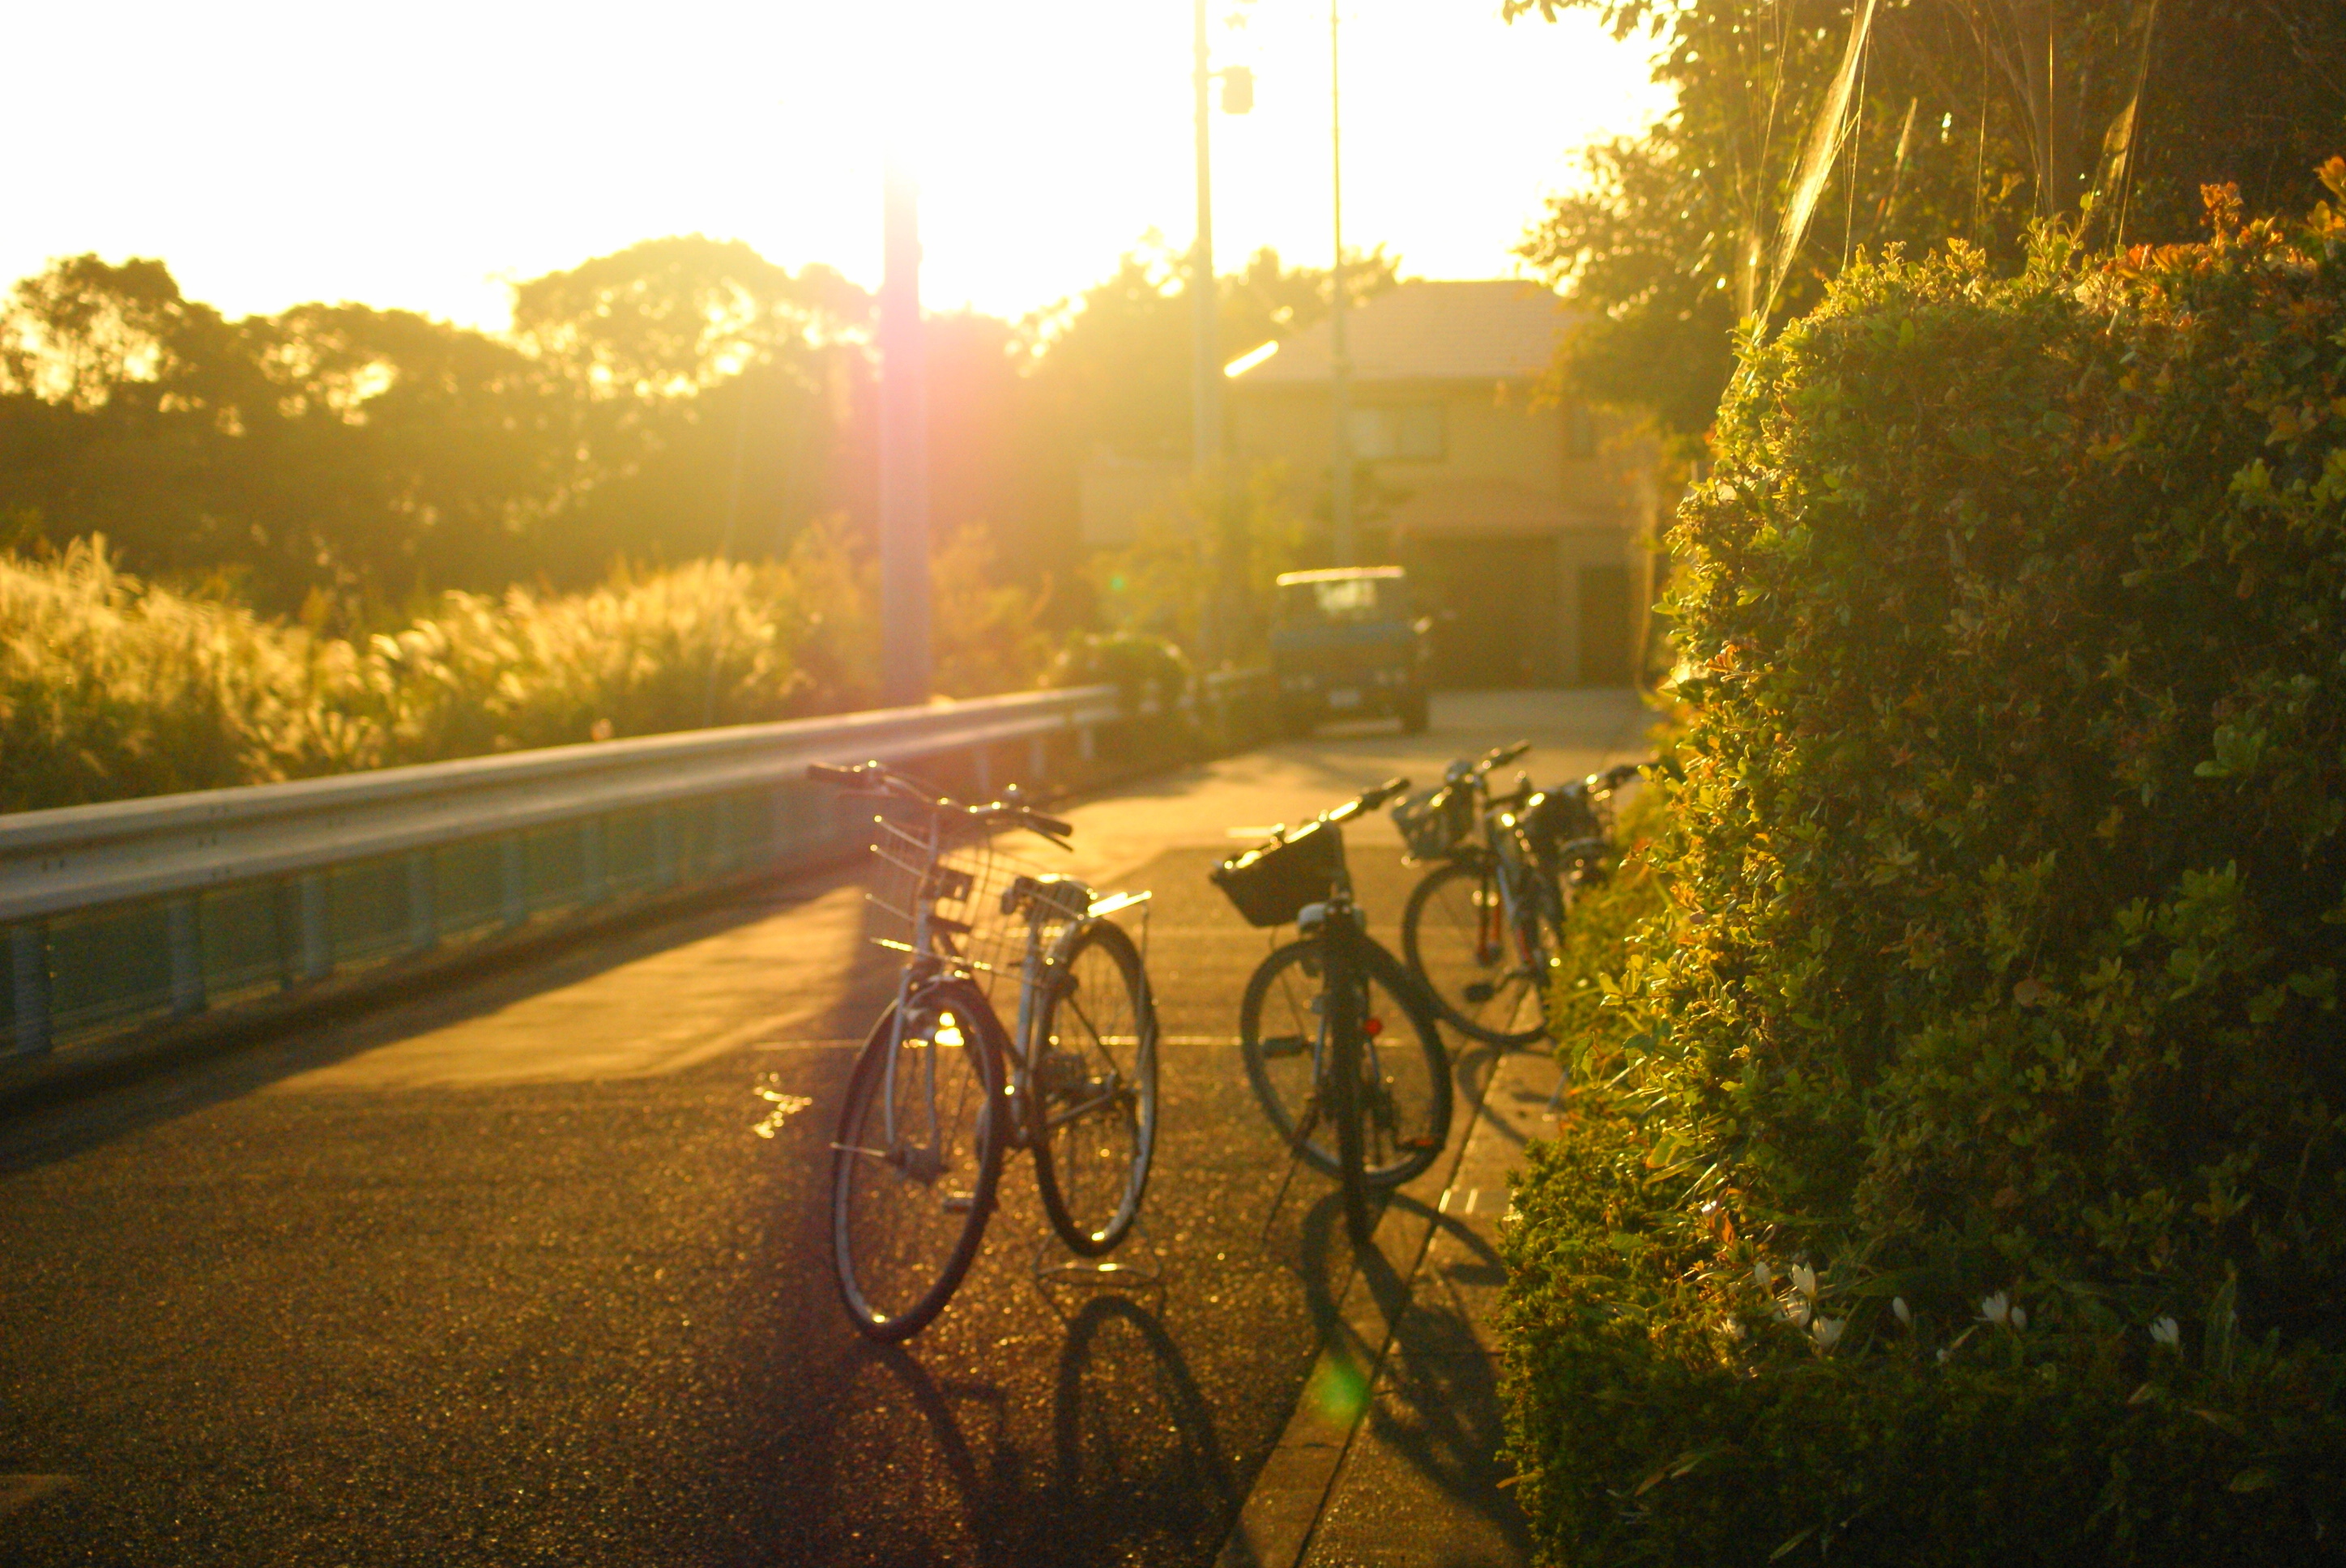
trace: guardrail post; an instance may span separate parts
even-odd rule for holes
[[[981,802],[993,799],[992,769],[989,747],[982,743],[974,748],[973,769],[975,799]]]
[[[428,850],[410,853],[405,860],[406,884],[409,918],[409,948],[414,952],[423,952],[435,946],[440,937],[436,916],[436,869],[434,855]]]
[[[605,819],[598,816],[586,819],[581,825],[581,864],[582,897],[585,903],[591,905],[605,901],[608,892],[606,850],[607,840]]]
[[[1027,772],[1030,783],[1039,784],[1046,780],[1048,755],[1045,736],[1037,735],[1029,738],[1027,743]]]
[[[45,923],[30,921],[9,928],[14,1006],[14,1052],[20,1054],[46,1053],[52,1044],[48,959]]]
[[[796,794],[792,785],[785,783],[775,786],[770,794],[770,853],[776,862],[786,862],[792,858],[800,837],[800,817],[796,808]]]
[[[296,879],[298,978],[304,983],[325,979],[332,970],[332,954],[327,879],[323,872],[304,872]]]
[[[663,889],[674,886],[678,880],[677,838],[673,808],[663,805],[655,809],[653,819],[654,862],[654,881],[657,887]]]
[[[185,895],[170,899],[166,906],[169,978],[170,1015],[174,1018],[187,1018],[205,1010],[207,997],[198,902],[193,895]]]
[[[1081,759],[1086,762],[1095,760],[1096,756],[1096,727],[1089,724],[1082,724],[1077,727],[1078,745],[1078,754]]]
[[[519,834],[507,834],[499,840],[502,922],[508,927],[519,926],[525,921],[528,912],[525,851],[524,843]]]

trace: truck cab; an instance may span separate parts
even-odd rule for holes
[[[1400,719],[1404,733],[1420,733],[1429,723],[1430,619],[1418,612],[1405,572],[1397,565],[1289,572],[1276,578],[1277,606],[1270,636],[1270,665],[1282,715],[1292,732],[1307,733],[1320,722],[1384,716]]]

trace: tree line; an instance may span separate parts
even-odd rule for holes
[[[315,303],[238,321],[184,295],[163,260],[71,256],[15,284],[0,316],[0,546],[35,556],[103,534],[123,568],[346,628],[389,620],[444,590],[582,589],[620,567],[650,568],[702,558],[778,559],[819,518],[856,548],[869,548],[876,506],[874,298],[830,266],[780,267],[743,243],[692,236],[652,239],[514,286],[511,330],[482,332],[393,308]],[[1078,572],[1080,464],[1095,446],[1172,456],[1188,448],[1188,313],[1172,252],[1151,245],[1081,294],[1017,322],[964,312],[928,322],[931,492],[940,542],[985,537],[995,572],[1030,591],[1046,624],[1064,630],[1095,620],[1093,587]],[[1218,282],[1224,343],[1244,347],[1308,325],[1328,309],[1328,274],[1262,251]],[[1395,265],[1379,251],[1347,270],[1348,288],[1371,292],[1392,282]]]

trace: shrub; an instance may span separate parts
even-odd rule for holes
[[[872,575],[838,525],[817,523],[780,563],[696,562],[653,574],[619,570],[602,586],[580,595],[447,593],[401,630],[352,642],[259,616],[237,603],[145,584],[116,569],[101,539],[76,542],[52,563],[0,558],[0,812],[22,810],[860,708],[876,701]],[[1032,684],[1044,659],[1023,591],[986,585],[982,541],[964,534],[944,554],[956,593],[939,617],[942,674],[957,694]]]
[[[1798,1535],[1818,1546],[1948,1529],[1899,1561],[1990,1561],[2000,1553],[2132,1561],[2311,1553],[2346,1471],[2337,1383],[2346,1340],[2346,1064],[2335,993],[2346,939],[2346,221],[2325,207],[2304,228],[2248,222],[2218,196],[2213,240],[2088,264],[2048,234],[2019,279],[1994,280],[1970,250],[1852,267],[1816,313],[1749,354],[1720,416],[1719,469],[1683,505],[1673,536],[1679,645],[1697,666],[1668,837],[1653,854],[1671,902],[1620,959],[1618,1030],[1588,1044],[1611,1090],[1534,1166],[1515,1240],[1517,1442],[1542,1539],[1565,1560],[1757,1560]],[[1813,1269],[1816,1298],[1781,1287],[1793,1263]],[[1624,1405],[1592,1421],[1586,1402],[1610,1388]]]

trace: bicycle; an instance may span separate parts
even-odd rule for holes
[[[972,807],[933,795],[916,779],[871,761],[850,769],[815,764],[807,776],[882,799],[873,850],[882,871],[870,899],[905,932],[879,943],[904,955],[895,997],[874,1023],[852,1069],[832,1149],[831,1195],[834,1267],[846,1310],[863,1335],[886,1343],[908,1339],[940,1313],[972,1264],[994,1207],[1006,1152],[1031,1148],[1045,1210],[1060,1240],[1081,1257],[1105,1256],[1128,1235],[1147,1191],[1157,1122],[1158,1022],[1141,950],[1112,915],[1147,903],[1148,892],[1099,895],[1075,878],[1040,873],[994,848],[1002,829],[1026,830],[1065,849],[1072,826],[1011,799]],[[1018,987],[1015,1027],[1005,1027],[991,995],[998,978],[1015,972]]]
[[[1535,793],[1522,777],[1509,795],[1494,797],[1487,783],[1490,771],[1528,750],[1526,741],[1450,764],[1441,789],[1398,804],[1392,812],[1413,860],[1439,861],[1410,894],[1401,926],[1402,953],[1445,1021],[1474,1039],[1503,1046],[1526,1045],[1546,1033],[1549,991],[1574,894],[1601,873],[1610,850],[1610,797],[1639,767],[1625,765],[1555,789]]]
[[[1299,937],[1274,949],[1250,976],[1240,1003],[1240,1049],[1251,1085],[1273,1126],[1300,1159],[1340,1181],[1348,1229],[1363,1245],[1371,1233],[1369,1190],[1393,1188],[1426,1170],[1447,1140],[1453,1106],[1449,1063],[1430,1002],[1401,961],[1370,937],[1354,898],[1343,848],[1341,825],[1406,790],[1409,781],[1397,778],[1220,864],[1209,875],[1250,924],[1269,928],[1296,922]]]

